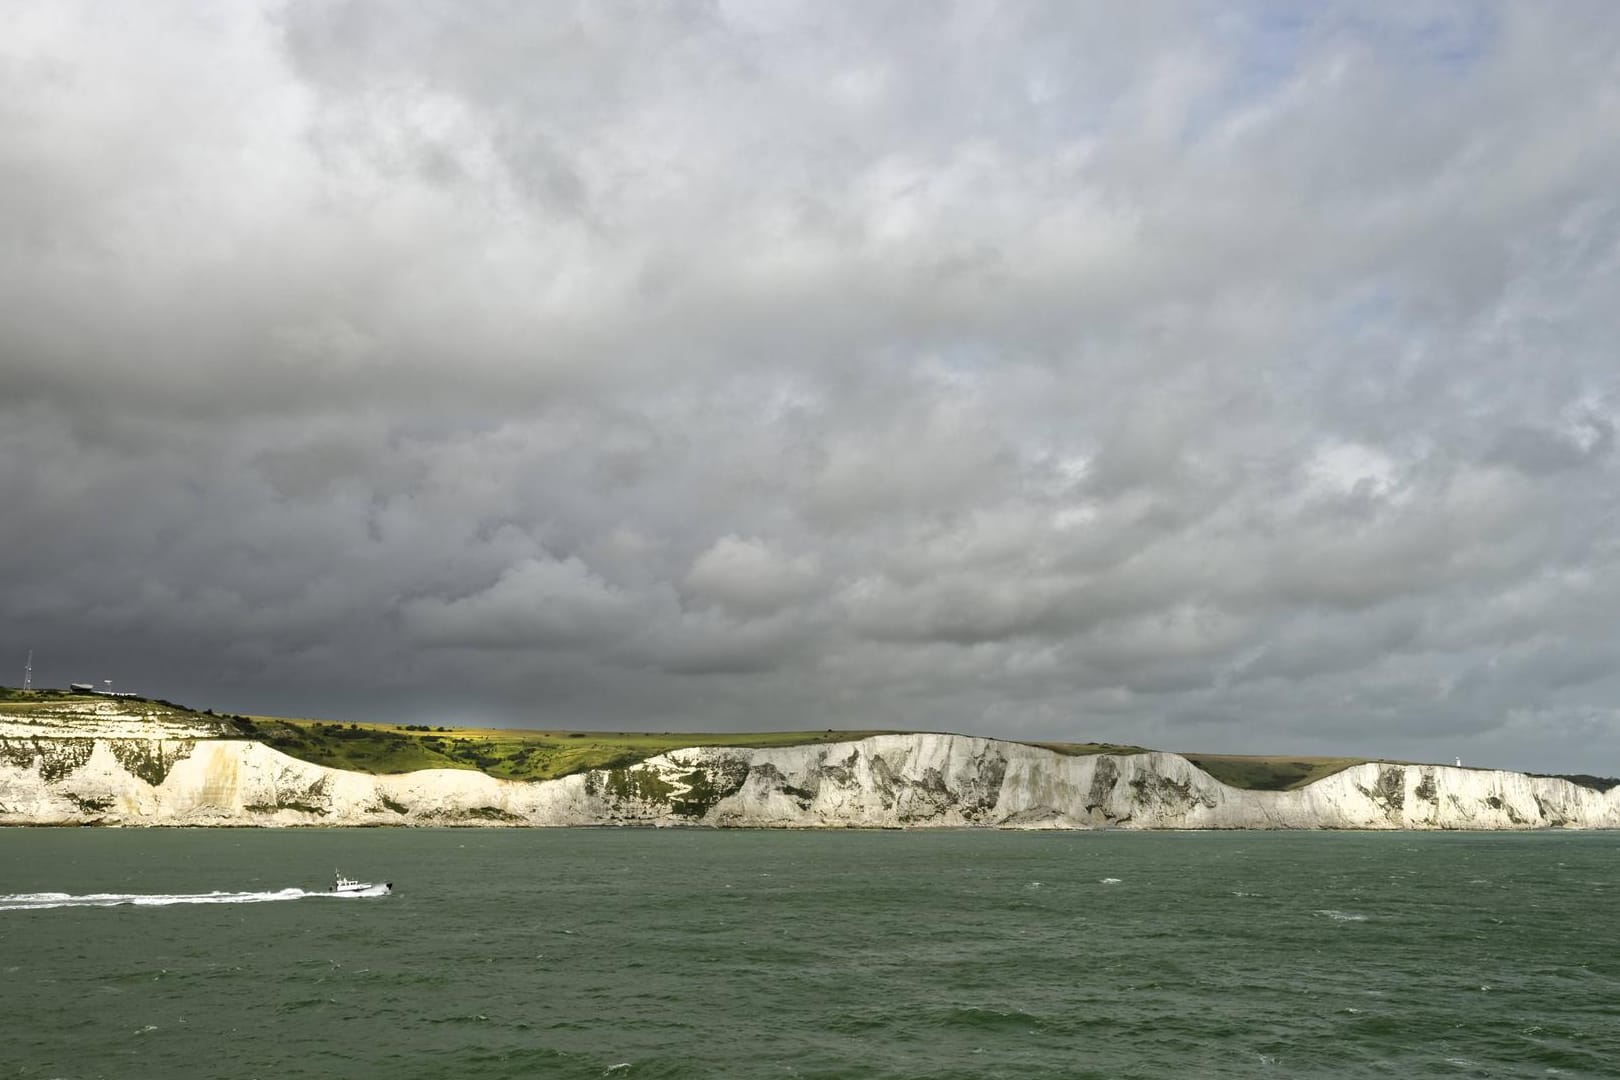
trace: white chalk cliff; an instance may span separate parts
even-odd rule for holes
[[[379,776],[310,765],[254,741],[219,737],[220,729],[200,720],[190,725],[110,713],[59,723],[0,718],[0,824],[361,826],[366,825],[697,825],[751,827],[938,827],[1200,829],[1465,829],[1620,828],[1620,787],[1601,792],[1559,779],[1446,766],[1361,764],[1288,793],[1226,787],[1179,755],[1164,753],[1072,757],[1021,744],[944,734],[883,735],[852,742],[765,749],[694,747],[659,755],[627,768],[597,770],[547,782],[502,781],[474,771],[434,770]]]

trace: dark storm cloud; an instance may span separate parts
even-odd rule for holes
[[[38,6],[13,13],[0,49],[0,644],[51,683],[93,676],[223,708],[615,728],[910,726],[1022,737],[1101,738],[1187,749],[1356,753],[1620,773],[1617,468],[1620,229],[1620,21],[1607,5],[1356,5],[794,4],[551,5],[294,3]]]

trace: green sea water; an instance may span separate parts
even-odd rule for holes
[[[1620,842],[1616,834],[805,832],[678,830],[182,830],[0,829],[0,1078],[289,1077],[940,1078],[1017,1077],[1611,1077],[1620,1075]],[[395,894],[370,900],[320,897],[333,872],[394,881]]]

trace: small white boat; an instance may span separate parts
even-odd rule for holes
[[[385,895],[391,892],[392,882],[365,882],[349,879],[337,871],[335,875],[335,881],[330,891],[335,895],[378,896]]]

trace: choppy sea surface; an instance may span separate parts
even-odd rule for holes
[[[968,1078],[991,1077],[1612,1077],[1620,1075],[1620,837],[1614,834],[806,832],[678,830],[1,830],[0,835],[0,1077],[259,1077]],[[322,895],[335,867],[356,878],[393,880],[393,896],[345,899]]]

